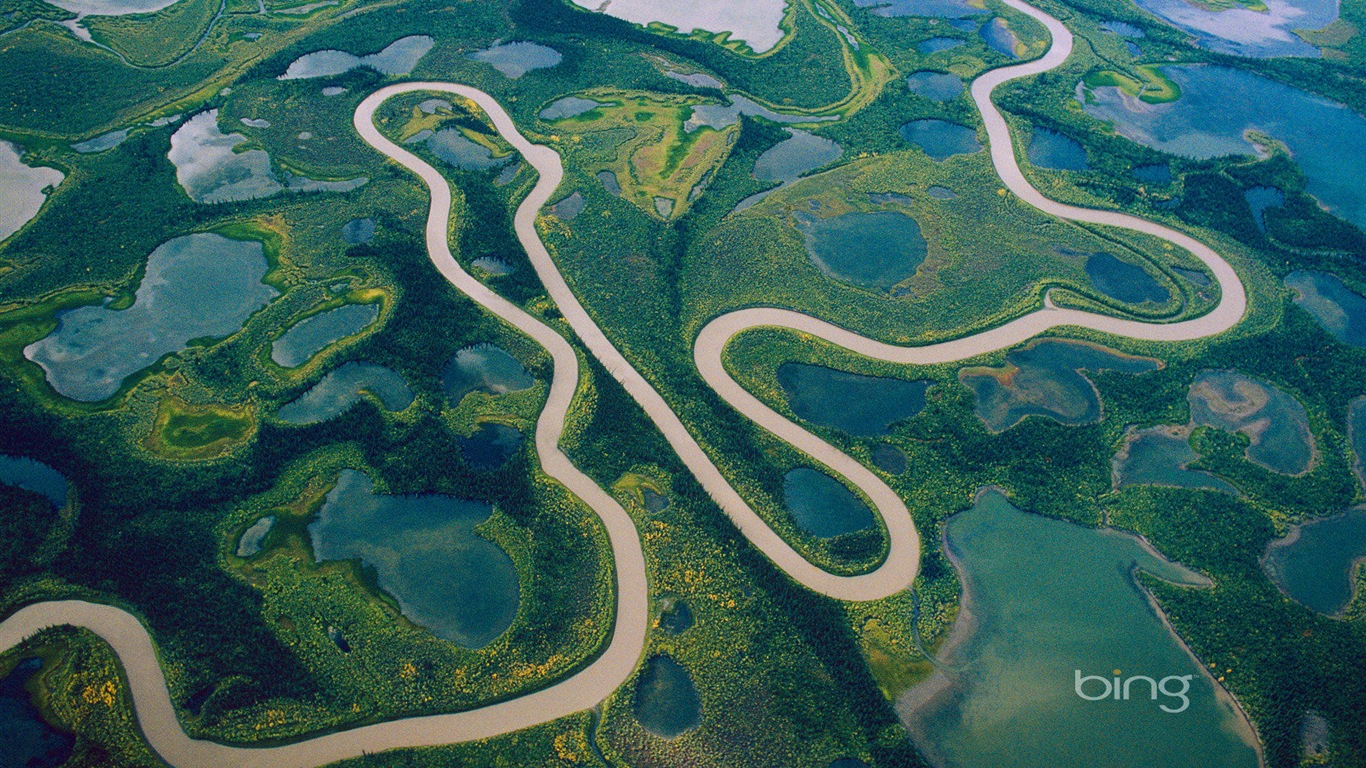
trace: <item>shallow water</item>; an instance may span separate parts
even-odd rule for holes
[[[979,30],[980,35],[989,48],[1011,59],[1019,58],[1017,51],[1019,43],[1018,39],[1003,18],[997,17],[992,19]]]
[[[1274,541],[1269,545],[1264,562],[1269,575],[1288,596],[1310,609],[1332,616],[1344,609],[1352,599],[1355,589],[1355,564],[1366,560],[1366,508],[1357,508],[1338,515],[1318,519],[1302,524],[1287,538]]]
[[[887,434],[891,424],[918,414],[925,407],[925,392],[933,382],[926,380],[914,381],[854,374],[821,366],[788,362],[778,368],[777,377],[790,407],[801,418],[820,425],[835,428],[854,436],[870,436]]]
[[[913,275],[927,255],[927,245],[916,220],[902,213],[890,211],[854,212],[823,219],[817,219],[801,225],[809,258],[820,270],[832,278],[866,288],[885,290]]]
[[[1172,183],[1173,177],[1169,166],[1165,164],[1148,164],[1135,167],[1131,172],[1134,178],[1147,184],[1165,186]]]
[[[0,454],[0,484],[12,486],[40,494],[47,498],[54,509],[60,509],[66,505],[68,494],[68,484],[64,476],[50,466],[29,458]]]
[[[945,51],[964,45],[966,41],[958,38],[942,37],[938,37],[925,40],[918,44],[917,48],[921,54],[929,55]]]
[[[837,142],[803,131],[788,129],[789,137],[762,153],[756,161],[753,170],[753,177],[760,181],[789,183],[811,171],[836,161],[844,152]]]
[[[103,306],[86,306],[59,312],[54,333],[24,348],[25,357],[42,366],[53,389],[66,397],[90,403],[113,396],[127,377],[149,366],[166,355],[184,350],[191,339],[228,337],[242,327],[248,318],[279,294],[275,289],[262,282],[269,268],[261,242],[230,239],[217,234],[201,233],[168,240],[151,253],[132,307],[116,311]]]
[[[352,219],[343,225],[341,234],[344,241],[349,244],[364,244],[372,240],[376,232],[376,223],[374,218],[364,218]]]
[[[65,174],[53,168],[28,166],[21,161],[20,147],[0,139],[0,242],[9,237],[37,215],[47,198],[45,190],[50,187],[54,188],[62,182]]]
[[[1142,28],[1128,23],[1116,21],[1109,21],[1100,23],[1100,27],[1105,30],[1121,37],[1141,39],[1145,37],[1145,33]]]
[[[799,526],[808,533],[821,538],[829,538],[872,528],[875,520],[865,503],[841,483],[822,472],[807,468],[797,468],[788,472],[784,479],[784,498],[786,507]]]
[[[1080,143],[1065,134],[1042,128],[1035,128],[1026,152],[1030,163],[1037,167],[1057,170],[1078,171],[1088,170],[1089,166],[1085,149]]]
[[[1182,97],[1167,104],[1148,105],[1123,95],[1116,87],[1077,88],[1086,112],[1099,120],[1112,121],[1120,134],[1152,148],[1195,159],[1206,159],[1228,154],[1253,155],[1257,151],[1245,135],[1250,129],[1284,143],[1307,178],[1306,190],[1336,214],[1358,226],[1366,227],[1366,189],[1360,182],[1366,171],[1366,118],[1346,107],[1298,89],[1236,69],[1205,65],[1172,65],[1160,69],[1181,88]]]
[[[364,392],[377,398],[385,409],[395,412],[405,410],[414,401],[414,394],[402,376],[388,368],[371,363],[359,362],[348,362],[325,376],[315,385],[297,399],[280,408],[276,417],[285,422],[300,425],[321,422],[344,413],[363,398]]]
[[[41,713],[34,705],[26,687],[32,677],[41,670],[43,662],[39,657],[21,659],[0,682],[0,743],[5,746],[0,755],[0,766],[19,768],[54,768],[67,762],[73,751],[75,740],[71,734],[55,729],[44,720]]]
[[[589,112],[603,104],[595,100],[572,96],[559,99],[537,113],[541,120],[554,121],[578,116]]]
[[[949,519],[944,536],[968,595],[954,631],[963,640],[944,654],[945,671],[903,696],[897,707],[918,745],[940,764],[953,767],[1070,768],[1230,767],[1256,768],[1255,735],[1197,661],[1187,653],[1138,588],[1132,568],[1184,585],[1206,585],[1206,579],[1157,555],[1133,535],[1111,530],[1097,530],[1017,510],[999,492],[985,492],[971,509]],[[1129,698],[1088,701],[1077,694],[1077,678],[1094,675],[1102,678],[1148,676],[1156,682],[1189,675],[1188,705],[1181,712],[1182,700],[1138,679],[1129,685]],[[1105,679],[1082,682],[1085,695],[1100,697]],[[1183,680],[1172,679],[1164,690],[1180,693]]]
[[[191,199],[200,203],[219,203],[264,198],[286,190],[301,192],[346,192],[364,185],[369,180],[363,177],[342,181],[320,181],[285,173],[283,183],[275,176],[269,154],[263,150],[254,149],[238,152],[234,148],[249,140],[241,133],[223,134],[217,123],[218,109],[213,109],[199,114],[184,123],[172,136],[168,158],[176,168],[177,181]]]
[[[280,80],[308,79],[335,76],[359,68],[370,68],[384,75],[394,76],[411,74],[419,61],[434,45],[434,38],[424,35],[402,37],[375,54],[359,56],[343,51],[329,49],[306,54],[290,64]]]
[[[585,205],[585,201],[582,195],[576,191],[551,206],[552,213],[558,218],[564,221],[570,221],[577,217],[582,211]]]
[[[1147,485],[1178,488],[1218,490],[1236,495],[1238,490],[1226,481],[1208,472],[1186,469],[1188,465],[1201,457],[1190,445],[1187,433],[1183,428],[1160,426],[1138,431],[1129,436],[1126,449],[1115,461],[1115,478],[1117,487]]]
[[[722,81],[708,74],[700,72],[690,73],[685,73],[671,70],[664,73],[666,77],[699,88],[724,89],[725,85]]]
[[[936,102],[946,102],[955,98],[964,92],[965,88],[963,81],[955,75],[947,73],[931,71],[921,71],[908,76],[907,83],[911,92]]]
[[[1244,193],[1244,197],[1252,213],[1254,220],[1259,231],[1265,233],[1266,229],[1265,213],[1267,209],[1281,206],[1285,201],[1284,192],[1274,187],[1258,186],[1247,189]]]
[[[474,529],[493,513],[490,504],[434,494],[392,496],[375,494],[369,476],[353,470],[343,470],[314,522],[308,528],[317,562],[358,558],[373,570],[379,587],[396,599],[406,619],[466,648],[481,648],[510,628],[519,606],[518,574],[512,561],[501,548],[479,535]]]
[[[443,388],[453,403],[458,404],[467,393],[481,391],[493,395],[501,395],[528,389],[536,382],[519,360],[497,346],[490,344],[481,344],[460,350],[444,370],[442,377]]]
[[[796,114],[789,115],[776,112],[742,95],[736,94],[727,94],[728,105],[702,104],[693,107],[690,115],[684,124],[685,131],[690,132],[704,126],[719,130],[739,123],[740,116],[760,117],[780,124],[823,122],[839,119],[837,116],[821,116],[815,117]]]
[[[615,197],[619,197],[622,191],[615,173],[611,171],[600,171],[596,176],[607,192]]]
[[[874,8],[873,12],[879,15],[892,17],[911,16],[946,18],[963,18],[988,13],[984,9],[970,4],[965,0],[854,0],[855,5],[862,8]]]
[[[1319,57],[1319,49],[1297,36],[1293,30],[1320,30],[1339,18],[1338,0],[1263,0],[1266,10],[1255,11],[1235,5],[1226,10],[1206,10],[1183,0],[1135,0],[1139,6],[1180,29],[1194,36],[1197,46],[1222,53],[1238,56],[1264,58],[1285,56]]]
[[[379,318],[380,307],[376,304],[348,304],[308,317],[294,325],[272,344],[272,359],[276,364],[286,368],[292,368],[303,364],[335,342],[358,333]]]
[[[1296,271],[1288,274],[1284,280],[1286,286],[1295,292],[1294,304],[1312,315],[1320,325],[1340,342],[1359,348],[1366,348],[1366,298],[1352,291],[1337,277],[1328,273],[1309,271]]]
[[[686,602],[680,599],[674,601],[669,609],[661,614],[659,621],[659,627],[669,634],[676,636],[690,629],[694,623],[694,617]]]
[[[880,443],[872,450],[872,461],[877,468],[889,474],[896,475],[904,473],[908,467],[907,456],[894,446],[886,443]]]
[[[903,139],[921,148],[928,156],[937,161],[942,161],[957,154],[971,154],[981,150],[983,146],[978,142],[976,130],[968,127],[938,119],[924,119],[910,122],[900,127],[900,134]]]
[[[123,143],[130,136],[131,129],[126,128],[108,132],[82,142],[72,144],[71,148],[78,153],[87,154],[100,153],[116,147]]]
[[[713,33],[730,32],[729,39],[743,41],[756,53],[768,52],[781,41],[784,35],[780,25],[787,5],[781,0],[747,0],[743,4],[731,0],[691,0],[687,2],[672,0],[618,0],[605,4],[597,0],[573,0],[577,5],[590,10],[601,10],[609,15],[643,26],[656,22],[669,26],[686,35],[698,30]]]
[[[953,190],[946,187],[938,186],[932,186],[927,189],[927,194],[932,198],[938,200],[947,200],[954,199],[958,196]]]
[[[271,515],[260,518],[244,531],[239,541],[235,554],[240,558],[248,558],[253,557],[261,552],[263,543],[275,523],[276,517]]]
[[[1140,266],[1120,259],[1108,253],[1101,252],[1089,255],[1086,260],[1085,270],[1092,285],[1103,294],[1118,301],[1136,304],[1151,302],[1158,304],[1165,303],[1171,296],[1170,291]]]
[[[423,131],[408,139],[405,144],[424,143],[441,160],[449,165],[465,170],[485,171],[502,166],[512,159],[511,155],[502,157],[495,157],[491,149],[466,137],[459,129],[447,128],[435,132]]]
[[[559,52],[549,47],[529,42],[511,42],[492,46],[487,49],[469,54],[469,58],[489,64],[506,77],[510,79],[517,79],[528,72],[558,65],[564,59]]]
[[[1252,441],[1245,454],[1250,461],[1272,471],[1289,475],[1299,474],[1309,469],[1314,455],[1314,441],[1309,430],[1307,413],[1303,405],[1277,387],[1234,371],[1204,371],[1192,383],[1188,397],[1192,421],[1196,424],[1247,435]]]
[[[960,380],[976,394],[975,412],[992,432],[999,432],[1014,426],[1028,416],[1043,416],[1070,426],[1098,422],[1103,414],[1100,398],[1095,388],[1082,372],[1112,371],[1131,374],[1137,374],[1158,369],[1158,361],[1148,358],[1128,357],[1106,348],[1078,342],[1045,340],[1008,352],[1004,368],[966,368],[960,371]]]
[[[638,679],[635,691],[633,711],[637,720],[647,731],[661,738],[672,739],[694,729],[700,724],[702,711],[700,698],[688,671],[668,656],[655,655],[648,660]]]
[[[520,448],[524,438],[523,434],[517,429],[497,423],[487,423],[481,425],[471,436],[458,438],[457,442],[463,457],[470,466],[481,471],[493,471],[502,467]]]

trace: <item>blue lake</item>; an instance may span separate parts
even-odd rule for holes
[[[377,53],[359,56],[343,51],[329,49],[306,54],[291,63],[280,80],[306,79],[335,76],[359,68],[370,68],[382,74],[394,76],[410,74],[420,60],[434,45],[434,38],[423,35],[415,35],[398,39]]]
[[[21,658],[0,682],[0,743],[5,747],[0,752],[0,766],[7,768],[55,768],[66,763],[71,756],[75,745],[75,738],[71,734],[57,730],[47,723],[34,705],[26,688],[32,677],[41,670],[43,663],[39,657]]]
[[[349,220],[342,228],[342,239],[349,244],[362,244],[370,242],[376,233],[376,223],[374,219],[366,217]]]
[[[1310,468],[1314,454],[1314,440],[1309,429],[1306,409],[1293,397],[1271,384],[1234,371],[1205,371],[1196,376],[1187,395],[1193,423],[1247,436],[1251,442],[1245,454],[1250,461],[1274,472],[1290,475],[1303,473]]]
[[[1270,577],[1293,599],[1311,609],[1327,615],[1337,614],[1347,606],[1355,592],[1355,567],[1366,559],[1366,509],[1358,508],[1341,514],[1315,520],[1296,526],[1287,538],[1271,542],[1263,560]]]
[[[984,9],[973,5],[965,0],[854,0],[855,5],[862,8],[872,8],[875,14],[892,17],[915,16],[945,18],[963,18],[988,13]]]
[[[1172,65],[1160,69],[1181,88],[1182,96],[1172,103],[1150,105],[1125,96],[1116,87],[1077,88],[1086,112],[1098,119],[1112,122],[1120,134],[1152,148],[1189,158],[1204,159],[1232,154],[1253,156],[1255,149],[1246,132],[1257,131],[1285,144],[1307,179],[1307,191],[1337,215],[1361,227],[1366,227],[1366,188],[1359,182],[1366,174],[1366,118],[1345,106],[1274,81],[1236,69],[1205,65]]]
[[[296,367],[312,359],[315,355],[341,339],[357,334],[376,320],[381,309],[378,304],[347,304],[309,317],[294,325],[272,344],[271,358],[276,364],[286,368]]]
[[[513,156],[495,157],[491,149],[466,137],[458,128],[447,128],[436,131],[423,130],[406,140],[405,144],[424,144],[442,161],[459,169],[484,171],[499,167],[509,162]]]
[[[801,224],[808,254],[818,268],[832,278],[866,288],[885,290],[913,275],[927,255],[927,245],[915,219],[898,212],[878,211],[865,213],[854,212],[823,219],[817,219]]]
[[[529,42],[512,42],[495,45],[487,49],[469,54],[469,58],[489,64],[507,78],[516,79],[533,70],[557,66],[562,60],[562,55],[557,51],[549,47]]]
[[[589,112],[603,104],[595,100],[573,96],[569,96],[560,99],[547,106],[538,113],[538,117],[543,120],[554,121],[578,116]]]
[[[1170,291],[1140,266],[1120,259],[1108,253],[1101,252],[1089,255],[1086,260],[1085,270],[1093,286],[1104,295],[1122,302],[1138,304],[1148,302],[1162,304],[1170,298]]]
[[[1173,177],[1169,166],[1165,164],[1148,164],[1135,167],[1131,172],[1134,178],[1147,184],[1165,186],[1172,183]]]
[[[777,377],[790,407],[801,418],[820,425],[834,428],[855,436],[870,436],[886,434],[892,423],[914,416],[924,408],[926,391],[933,382],[925,380],[915,381],[855,374],[820,366],[785,362],[778,368]]]
[[[1301,57],[1319,57],[1320,50],[1296,35],[1294,30],[1319,30],[1337,20],[1339,15],[1338,0],[1264,0],[1262,9],[1254,10],[1235,4],[1223,9],[1207,9],[1183,0],[1135,0],[1137,5],[1174,26],[1194,36],[1197,46],[1229,55],[1259,58],[1290,56]]]
[[[515,619],[520,598],[517,570],[505,551],[478,534],[475,528],[488,519],[494,510],[487,502],[465,500],[443,495],[375,495],[370,477],[353,470],[343,470],[313,523],[308,526],[316,561],[357,559],[373,570],[379,587],[397,601],[405,618],[442,638],[468,648],[482,648],[505,632]]]
[[[47,198],[47,190],[61,184],[65,174],[53,168],[27,165],[21,161],[22,153],[21,149],[8,141],[0,140],[0,241],[4,240],[37,215]]]
[[[481,425],[471,436],[458,438],[457,442],[463,457],[467,463],[476,469],[484,471],[493,471],[502,467],[519,450],[523,440],[523,434],[517,429],[497,423],[487,423]]]
[[[929,55],[941,52],[955,48],[965,44],[965,40],[959,38],[941,37],[936,37],[923,41],[918,44],[917,48],[921,54]]]
[[[12,486],[37,493],[47,498],[54,509],[60,509],[66,505],[68,494],[68,484],[64,476],[52,467],[32,459],[18,456],[0,455],[0,484]]]
[[[309,424],[324,421],[344,413],[368,394],[378,399],[385,409],[396,412],[406,409],[414,401],[414,394],[402,376],[390,369],[373,363],[348,362],[325,376],[315,385],[297,399],[280,408],[276,416],[282,421],[294,424]]]
[[[1295,293],[1294,304],[1310,313],[1319,324],[1340,342],[1359,348],[1366,348],[1366,299],[1351,290],[1337,277],[1328,273],[1309,271],[1293,271],[1284,278],[1284,284]]]
[[[241,558],[248,558],[253,557],[262,551],[264,541],[273,527],[276,519],[274,515],[260,518],[245,530],[239,540],[236,555]]]
[[[1226,481],[1208,472],[1188,469],[1188,465],[1201,457],[1191,446],[1187,431],[1179,427],[1160,426],[1135,432],[1127,438],[1125,446],[1113,462],[1117,487],[1145,485],[1179,488],[1216,490],[1237,495],[1237,489]]]
[[[648,660],[637,681],[634,696],[633,712],[638,722],[648,731],[659,738],[672,739],[694,729],[700,724],[702,712],[701,701],[696,688],[687,670],[670,657],[656,654]]]
[[[913,93],[937,102],[946,102],[955,98],[964,92],[965,88],[963,81],[955,75],[947,73],[928,71],[921,71],[908,76],[907,81],[908,87]]]
[[[1245,190],[1244,197],[1252,213],[1254,220],[1259,231],[1265,233],[1266,229],[1265,213],[1267,209],[1281,206],[1285,201],[1284,193],[1275,187],[1257,186]]]
[[[992,432],[1007,430],[1029,416],[1045,416],[1068,426],[1098,422],[1102,415],[1102,405],[1096,388],[1082,372],[1112,371],[1133,374],[1155,370],[1160,366],[1154,359],[1127,356],[1106,348],[1087,343],[1044,339],[1007,353],[1004,366],[1000,368],[965,368],[959,373],[960,380],[976,394],[975,412]]]
[[[1003,18],[997,17],[992,19],[979,30],[980,35],[989,48],[1011,59],[1020,58],[1017,50],[1019,43],[1018,39]]]
[[[453,403],[458,404],[465,395],[478,390],[493,395],[501,395],[528,389],[536,383],[520,361],[501,348],[491,344],[480,344],[460,350],[447,366],[442,375],[443,387]]]
[[[1089,170],[1085,149],[1081,144],[1065,134],[1042,128],[1035,128],[1026,153],[1030,163],[1038,167],[1058,170],[1079,171]]]
[[[786,506],[799,526],[808,533],[821,538],[828,538],[872,528],[875,520],[866,504],[838,481],[822,472],[807,468],[797,468],[788,472],[784,479],[784,497]]]
[[[261,242],[230,239],[217,234],[203,233],[176,238],[160,245],[150,256],[132,307],[113,311],[104,306],[86,306],[58,313],[57,329],[47,337],[25,347],[24,356],[43,367],[50,385],[59,393],[74,400],[96,402],[116,394],[125,379],[167,355],[184,350],[190,340],[225,337],[238,331],[249,317],[279,294],[262,280],[269,269]]]
[[[941,161],[958,154],[971,154],[981,150],[983,146],[978,142],[976,130],[959,124],[937,119],[924,119],[910,122],[900,127],[900,135],[906,141],[919,147],[934,160]]]

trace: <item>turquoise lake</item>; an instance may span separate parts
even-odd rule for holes
[[[1229,55],[1257,58],[1292,56],[1297,57],[1319,57],[1320,50],[1296,35],[1294,30],[1320,30],[1339,18],[1338,0],[1264,0],[1262,9],[1254,10],[1235,4],[1226,9],[1206,8],[1180,0],[1135,0],[1138,6],[1193,36],[1197,46]]]
[[[1183,95],[1172,103],[1149,105],[1127,97],[1114,87],[1087,88],[1078,85],[1078,97],[1087,113],[1100,120],[1112,122],[1120,134],[1154,149],[1194,159],[1207,159],[1229,154],[1252,155],[1257,151],[1245,135],[1250,129],[1284,143],[1307,178],[1306,190],[1344,220],[1366,228],[1366,188],[1359,182],[1366,174],[1366,118],[1345,106],[1281,83],[1236,69],[1206,65],[1172,65],[1160,69],[1179,86]]]
[[[1205,586],[1207,579],[1161,557],[1129,533],[1089,528],[1017,510],[998,492],[988,491],[971,508],[948,519],[944,541],[964,584],[965,600],[949,649],[941,654],[939,673],[898,700],[897,708],[917,744],[935,764],[957,768],[1153,768],[1254,768],[1259,765],[1254,733],[1226,696],[1155,612],[1133,574],[1136,569],[1180,585]],[[1115,675],[1127,680],[1142,676],[1129,685],[1129,699],[1098,698]]]
[[[975,412],[992,432],[1007,430],[1029,416],[1045,416],[1068,426],[1098,422],[1103,414],[1100,398],[1093,384],[1081,373],[1108,371],[1135,374],[1158,369],[1158,361],[1147,358],[1128,357],[1103,347],[1077,342],[1044,340],[1007,353],[1005,366],[1001,368],[967,368],[960,371],[960,380],[973,391],[976,397]]]
[[[0,455],[0,483],[37,493],[47,498],[54,510],[66,506],[69,490],[67,480],[61,473],[49,466],[33,459],[18,456]]]
[[[865,288],[885,290],[912,276],[927,255],[927,244],[915,219],[898,212],[879,211],[875,212],[852,212],[828,218],[808,220],[798,226],[803,230],[807,252],[813,263],[825,274],[835,279]]]
[[[1127,438],[1126,444],[1114,462],[1115,487],[1146,485],[1177,488],[1217,490],[1236,495],[1238,490],[1226,481],[1208,472],[1188,469],[1188,465],[1201,457],[1191,446],[1187,431],[1179,427],[1160,426],[1135,432]]]
[[[1027,156],[1031,164],[1037,167],[1057,170],[1080,171],[1087,170],[1089,166],[1085,150],[1080,143],[1068,136],[1059,132],[1041,128],[1035,128],[1027,150]]]
[[[1205,371],[1196,377],[1190,388],[1188,399],[1192,420],[1195,424],[1247,435],[1251,442],[1245,454],[1250,461],[1272,471],[1289,475],[1301,474],[1309,469],[1314,455],[1314,442],[1308,426],[1307,413],[1303,405],[1277,387],[1234,371]]]
[[[276,415],[281,421],[300,425],[321,422],[344,413],[368,394],[378,399],[385,409],[395,412],[405,410],[414,400],[413,392],[401,375],[388,368],[371,363],[352,361],[331,372],[297,399],[281,407]]]
[[[666,739],[674,739],[700,725],[702,711],[700,698],[688,671],[670,657],[656,654],[648,660],[638,679],[635,690],[633,712],[638,722],[653,735]]]
[[[931,71],[921,71],[908,76],[907,85],[911,92],[936,102],[946,102],[955,98],[964,92],[965,86],[962,80],[955,75],[947,73]]]
[[[405,617],[442,638],[468,648],[483,648],[512,626],[520,600],[517,570],[504,550],[479,535],[474,529],[490,517],[493,508],[486,502],[465,500],[434,494],[392,496],[375,494],[369,476],[353,470],[343,470],[313,523],[308,526],[316,561],[358,559],[374,570],[378,585],[398,602]]]
[[[1315,520],[1296,526],[1288,537],[1270,543],[1263,563],[1274,582],[1291,598],[1311,609],[1332,616],[1344,609],[1352,599],[1355,588],[1355,567],[1366,559],[1366,508],[1357,508],[1341,514]]]
[[[520,430],[501,424],[487,423],[481,425],[471,436],[458,438],[457,442],[464,460],[474,468],[484,471],[493,471],[502,467],[519,450],[524,438]]]
[[[340,340],[358,333],[378,319],[380,308],[378,304],[348,304],[308,317],[294,325],[272,344],[272,360],[278,365],[288,368],[296,367],[310,360],[318,353]]]
[[[801,418],[819,425],[835,428],[854,436],[870,436],[886,434],[892,423],[914,416],[924,408],[926,391],[932,383],[926,380],[914,381],[861,375],[836,370],[821,366],[788,362],[778,367],[777,378],[792,411]]]
[[[843,484],[822,472],[807,468],[797,468],[788,472],[784,479],[784,500],[787,508],[799,526],[808,533],[821,538],[829,538],[871,528],[874,524],[873,514],[860,498],[847,489]]]
[[[1101,252],[1089,255],[1086,259],[1085,270],[1092,286],[1105,295],[1122,302],[1139,304],[1149,302],[1164,304],[1171,296],[1170,291],[1141,266],[1120,259],[1108,253]]]
[[[57,329],[49,336],[25,347],[24,355],[43,368],[52,387],[67,398],[87,402],[101,401],[116,393],[126,378],[158,361],[163,356],[184,350],[191,340],[229,336],[241,328],[248,318],[278,295],[276,289],[262,282],[269,268],[261,242],[230,239],[217,234],[201,233],[168,240],[151,253],[132,307],[113,311],[104,306],[87,306],[59,312]]]

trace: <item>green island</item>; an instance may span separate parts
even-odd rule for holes
[[[0,6],[0,643],[0,759],[30,766],[964,766],[1366,766],[1366,539],[1366,196],[1366,8],[1359,3],[1156,0],[761,0],[741,14],[725,2],[530,0],[14,0]]]

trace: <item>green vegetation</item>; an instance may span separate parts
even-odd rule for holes
[[[169,458],[184,460],[206,459],[221,456],[249,439],[255,428],[256,422],[251,406],[192,405],[172,395],[163,400],[158,407],[152,430],[146,441],[148,448]]]

